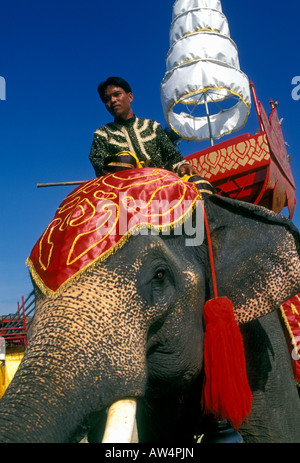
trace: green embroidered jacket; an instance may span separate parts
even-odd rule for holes
[[[94,168],[96,176],[101,176],[105,157],[115,155],[122,151],[129,151],[136,155],[140,161],[144,161],[148,166],[164,168],[171,171],[176,172],[182,164],[187,164],[180,153],[174,146],[169,138],[163,130],[160,124],[153,120],[134,117],[126,121],[109,123],[101,127],[95,132],[89,158]]]

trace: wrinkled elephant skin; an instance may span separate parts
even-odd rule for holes
[[[0,403],[0,441],[5,442],[77,442],[89,431],[91,441],[101,439],[102,419],[108,406],[119,399],[130,397],[138,397],[138,424],[140,441],[175,442],[181,441],[192,442],[193,435],[201,432],[203,419],[199,405],[201,393],[203,358],[203,338],[202,311],[205,301],[211,294],[211,279],[206,242],[197,247],[185,246],[185,236],[149,236],[132,236],[125,245],[105,261],[82,275],[78,281],[74,281],[54,298],[46,297],[36,287],[36,311],[30,341],[20,367]],[[287,346],[276,309],[285,301],[298,292],[300,279],[298,250],[299,242],[298,232],[289,221],[258,207],[212,196],[205,203],[211,231],[219,293],[232,299],[244,339],[248,377],[254,400],[249,422],[242,425],[241,431],[246,442],[300,442],[300,404],[293,378]]]

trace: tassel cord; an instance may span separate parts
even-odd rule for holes
[[[218,297],[218,293],[216,279],[214,262],[213,255],[212,245],[210,232],[206,212],[203,205],[201,201],[200,202],[204,218],[205,227],[206,231],[209,254],[209,257],[211,269],[212,278],[213,288],[214,297],[217,298]]]

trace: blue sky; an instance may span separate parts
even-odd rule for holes
[[[165,60],[169,47],[168,33],[171,22],[173,0],[152,0],[148,3],[137,0],[106,2],[98,0],[15,1],[1,4],[0,49],[0,75],[6,82],[6,100],[0,100],[1,204],[0,250],[0,315],[16,312],[18,300],[30,293],[32,287],[25,261],[33,246],[52,218],[57,207],[73,187],[36,188],[37,183],[88,180],[95,176],[88,157],[94,131],[101,125],[110,121],[110,116],[101,103],[96,91],[98,83],[110,75],[121,75],[131,83],[134,94],[133,109],[137,116],[155,119],[166,127],[160,100],[160,85],[165,72]],[[279,100],[279,117],[284,119],[282,129],[289,146],[288,152],[293,157],[292,166],[296,187],[300,181],[300,142],[299,138],[300,120],[300,100],[292,99],[292,79],[300,74],[299,42],[300,37],[298,0],[291,0],[285,4],[271,0],[244,2],[237,0],[222,0],[222,8],[229,22],[231,37],[238,46],[241,68],[254,83],[259,98],[269,113],[269,99]],[[205,148],[202,143],[188,142],[182,144],[182,154],[186,155]],[[236,135],[245,132],[255,133],[258,126],[254,107],[246,127]],[[293,222],[300,228],[299,204]]]

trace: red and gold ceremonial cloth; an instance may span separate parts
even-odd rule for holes
[[[289,335],[290,341],[289,348],[291,356],[294,375],[297,386],[300,386],[300,293],[295,296],[281,305],[280,309]]]
[[[192,211],[196,205],[196,201],[202,199],[196,185],[183,180],[176,175],[164,169],[152,168],[141,168],[114,173],[88,181],[77,188],[67,196],[58,208],[53,219],[35,245],[27,261],[32,277],[44,294],[54,295],[68,283],[81,274],[97,262],[104,260],[124,244],[127,239],[139,229],[151,228],[161,232],[182,225],[186,217],[191,215]]]

